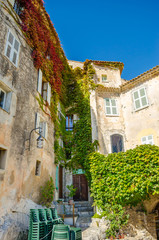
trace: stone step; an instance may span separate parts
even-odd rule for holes
[[[87,216],[87,217],[80,216],[80,218],[79,216],[76,222],[76,227],[86,228],[90,226],[92,221],[91,218],[91,216]]]
[[[94,212],[92,211],[82,211],[80,212],[79,210],[78,215],[81,216],[93,216],[94,214]]]
[[[75,208],[82,207],[91,207],[91,204],[88,202],[75,202]]]
[[[84,211],[93,211],[93,207],[89,206],[84,206],[80,207],[75,207],[75,209],[79,209],[77,210],[81,212]]]

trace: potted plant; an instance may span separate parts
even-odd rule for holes
[[[71,184],[72,185],[67,185],[68,191],[69,189],[69,192],[68,196],[72,199],[69,199],[69,204],[73,204],[73,198],[72,200],[73,197],[76,193],[77,188],[73,188],[75,187]]]

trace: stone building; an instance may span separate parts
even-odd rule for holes
[[[94,82],[99,85],[95,90],[91,92],[90,100],[91,112],[92,134],[92,140],[98,140],[99,144],[99,152],[106,155],[110,153],[124,151],[135,147],[142,144],[154,144],[159,146],[159,130],[158,126],[159,118],[159,108],[158,104],[159,98],[158,90],[159,86],[159,66],[157,66],[129,81],[122,79],[121,75],[124,65],[119,62],[92,61],[92,64],[95,70]],[[159,218],[159,196],[155,196],[149,201],[145,201],[144,207],[147,211],[147,215],[138,208],[133,210],[132,209],[128,210],[131,216],[130,221],[134,228],[139,227],[144,228],[145,239],[156,239],[156,232],[159,240],[159,230],[158,226]],[[78,67],[83,68],[83,62],[69,61],[69,63],[73,68]],[[74,184],[74,175],[70,174],[72,182]],[[147,234],[150,238],[146,238],[146,230]],[[79,187],[81,183],[79,180]],[[131,231],[129,228],[129,234]]]
[[[27,43],[24,36],[12,17],[1,6],[0,11],[0,96],[0,216],[4,215],[11,210],[14,210],[14,206],[22,199],[30,199],[35,202],[38,202],[40,187],[52,176],[55,183],[56,167],[54,163],[54,152],[53,148],[54,142],[54,126],[49,114],[50,114],[48,106],[50,105],[51,89],[49,82],[43,82],[43,75],[41,70],[35,69],[31,54],[32,50]],[[42,111],[37,99],[40,95],[47,104]],[[14,1],[9,2],[14,5]]]

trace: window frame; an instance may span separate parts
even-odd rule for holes
[[[36,162],[35,171],[35,176],[40,176],[41,174],[41,161],[37,160]]]
[[[114,150],[113,152],[113,138],[116,137],[120,137],[120,139],[122,142],[121,141],[122,145],[122,150],[117,152],[116,153],[123,152],[125,151],[124,148],[125,150],[124,145],[124,139],[123,135],[122,135],[118,133],[114,133],[116,134],[112,134],[110,137],[111,149],[111,153],[115,153],[115,152]]]
[[[73,115],[66,115],[66,128],[65,126],[66,131],[73,131],[73,124],[74,126],[73,119]]]
[[[6,96],[7,94],[5,90],[3,90],[0,86],[0,92],[1,90],[4,94],[4,99],[2,108],[0,105],[1,110],[2,109],[5,110]]]
[[[6,43],[5,50],[5,54],[4,54],[7,59],[16,67],[18,66],[19,57],[20,49],[21,44],[20,43],[15,36],[15,34],[13,34],[13,33],[9,28],[8,30]],[[13,41],[12,45],[9,41],[9,39],[10,33],[13,37]],[[15,41],[17,41],[19,45],[18,50],[18,51],[15,49],[14,44],[15,46]],[[7,54],[8,46],[10,47],[10,55],[8,58]],[[13,61],[14,55],[14,54],[15,52],[17,55],[15,64]]]
[[[132,92],[132,96],[133,100],[134,110],[137,111],[141,110],[149,106],[149,103],[147,95],[147,90],[145,86],[141,87],[133,91]],[[146,99],[147,105],[143,106],[142,103],[141,99],[145,97]],[[140,103],[140,106],[142,107],[136,108],[136,103],[135,103],[138,99]],[[145,95],[143,96],[140,95],[140,90],[141,90],[144,89]],[[134,95],[137,91],[139,98],[135,99]]]
[[[106,98],[104,99],[105,101],[105,108],[106,116],[119,116],[118,107],[117,103],[117,99],[112,98]],[[106,101],[108,99],[109,99],[110,106],[107,106]],[[110,107],[110,112],[112,113],[109,113],[111,114],[107,113],[107,107]],[[114,114],[112,110],[113,110],[114,106],[116,109],[116,114]],[[115,102],[115,106],[112,105],[112,100],[116,101]]]
[[[153,138],[153,135],[151,134],[149,135],[141,137],[141,143],[143,146],[144,144],[151,144],[151,145],[154,145],[154,138]],[[146,138],[146,140],[145,141],[143,141],[143,138]],[[152,138],[150,139],[147,138],[151,136]],[[152,144],[151,143],[149,143],[149,141],[152,141]],[[144,142],[145,142],[145,143]]]
[[[102,74],[101,76],[102,80],[102,83],[107,83],[108,81],[107,75],[106,74]],[[103,77],[106,77],[106,80],[103,80]]]

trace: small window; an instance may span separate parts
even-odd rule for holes
[[[118,134],[115,134],[111,136],[111,141],[112,153],[116,153],[124,151],[123,138],[123,136]]]
[[[6,96],[6,92],[1,89],[0,90],[0,107],[4,109]]]
[[[146,93],[146,89],[145,88],[141,88],[133,92],[133,98],[135,110],[139,110],[147,106],[148,106],[148,101]]]
[[[17,66],[18,59],[19,55],[20,44],[19,42],[9,30],[8,34],[6,48],[5,54],[8,59],[16,66]]]
[[[5,90],[1,88],[0,89],[0,108],[1,108],[8,112],[10,111],[10,106],[11,102],[12,92],[8,92]]]
[[[21,7],[19,2],[16,0],[15,0],[13,8],[18,15],[20,15],[22,10],[22,7]]]
[[[115,99],[106,98],[105,100],[106,104],[106,115],[114,116],[118,115],[117,108],[117,103]]]
[[[107,82],[107,75],[102,75],[102,82]]]
[[[72,131],[73,129],[73,115],[67,115],[66,118],[66,131]]]
[[[36,161],[36,165],[35,174],[36,176],[40,176],[41,172],[41,162],[40,161]]]
[[[0,170],[5,170],[6,160],[7,150],[3,149],[0,149]]]
[[[153,135],[148,135],[150,136],[145,136],[141,138],[141,143],[144,144],[149,144],[153,145],[154,143],[153,139]]]

